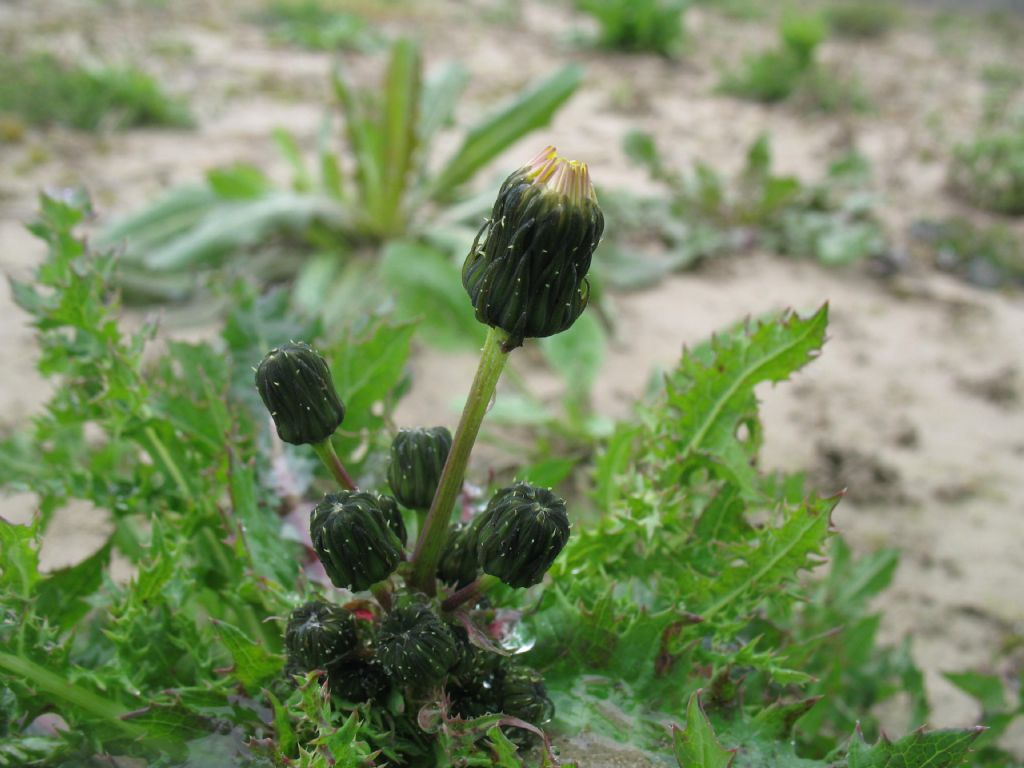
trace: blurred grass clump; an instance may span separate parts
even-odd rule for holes
[[[599,25],[597,45],[604,48],[626,52],[651,52],[670,57],[680,54],[684,40],[683,14],[690,4],[689,0],[576,0],[577,9],[593,17]]]
[[[132,67],[87,67],[65,64],[52,55],[39,53],[23,57],[0,54],[0,115],[18,119],[31,126],[60,125],[84,131],[152,126],[185,127],[192,125],[192,118],[184,102],[168,95],[151,75]]]
[[[826,36],[826,27],[820,16],[785,14],[779,27],[780,47],[746,56],[738,69],[726,73],[720,85],[721,92],[738,97],[766,103],[773,103],[785,100],[796,90],[805,74],[813,68],[815,51]]]
[[[838,2],[830,6],[825,13],[829,29],[838,36],[865,40],[880,38],[890,31],[900,18],[899,10],[893,3],[882,0],[867,0],[863,2]]]
[[[816,51],[826,38],[828,29],[822,16],[818,14],[785,13],[779,27],[780,46],[746,56],[739,68],[726,72],[719,85],[719,91],[736,97],[769,104],[782,102],[793,98],[800,108],[821,112],[864,111],[869,108],[869,101],[856,78],[843,76],[829,68],[819,65],[816,59]]]
[[[260,18],[261,23],[268,27],[272,38],[283,43],[314,51],[327,51],[346,50],[369,51],[381,47],[384,42],[383,36],[369,25],[365,19],[356,14],[317,0],[275,0],[269,4]]]
[[[969,143],[960,145],[955,149],[949,175],[951,188],[958,196],[977,207],[997,213],[1009,215],[1024,215],[1024,129],[980,137]]]
[[[1024,253],[1019,240],[1010,229],[1004,226],[980,226],[963,217],[953,217],[941,220],[923,220],[915,222],[911,230],[912,237],[927,249],[930,258],[936,267],[981,287],[996,288],[1011,285],[1024,285]]]

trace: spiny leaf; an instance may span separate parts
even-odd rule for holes
[[[216,625],[220,638],[232,656],[235,666],[234,673],[247,689],[257,690],[261,684],[281,672],[284,666],[283,658],[270,653],[267,649],[252,640],[241,629],[219,620]]]
[[[756,470],[753,464],[759,442],[756,433],[756,407],[753,390],[758,383],[783,381],[814,357],[823,344],[829,307],[825,305],[806,320],[793,313],[776,322],[764,322],[742,337],[734,335],[715,340],[710,347],[715,360],[709,364],[686,352],[677,371],[666,381],[668,409],[679,417],[667,423],[659,438],[657,455],[666,463],[662,476],[662,487],[696,465],[701,465],[737,483],[746,495],[756,497]],[[744,428],[751,433],[746,442],[737,438]]]
[[[674,754],[681,768],[729,768],[734,758],[734,750],[727,750],[718,742],[711,724],[700,703],[700,690],[691,695],[687,706],[686,727],[682,729],[673,727]]]

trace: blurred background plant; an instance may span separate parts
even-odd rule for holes
[[[273,0],[257,18],[270,32],[272,38],[283,43],[314,51],[334,51],[353,50],[366,52],[378,49],[385,44],[383,35],[360,15],[342,7],[336,7],[324,0]]]
[[[887,34],[900,20],[900,9],[895,3],[884,0],[865,0],[861,2],[845,2],[841,0],[827,5],[825,9],[825,16],[830,30],[837,36],[861,40],[878,39]]]
[[[28,126],[59,126],[85,131],[113,130],[152,126],[184,128],[192,126],[192,118],[184,101],[168,95],[155,78],[139,69],[127,66],[83,65],[64,63],[52,54],[40,53],[19,55],[6,52],[0,54],[0,116],[19,121]]]
[[[941,220],[920,219],[911,226],[911,235],[915,243],[927,251],[927,256],[937,268],[951,273],[976,285],[987,288],[997,288],[1024,285],[1024,253],[1019,238],[1003,224],[978,225],[963,217],[951,217]]]
[[[766,103],[778,103],[794,97],[800,108],[825,112],[866,111],[870,106],[866,95],[857,79],[832,67],[822,65],[816,61],[816,51],[826,39],[828,28],[824,17],[818,13],[799,13],[790,10],[783,13],[779,25],[780,47],[748,55],[739,67],[724,74],[719,85],[719,91],[739,98]]]
[[[983,135],[972,141],[956,147],[949,175],[950,186],[956,194],[977,207],[997,213],[1011,215],[1024,214],[1024,124],[1018,130],[990,135]]]
[[[651,135],[633,131],[625,139],[624,150],[638,164],[648,169],[652,179],[667,191],[667,197],[640,198],[615,191],[604,192],[610,234],[599,250],[598,272],[611,286],[636,287],[653,283],[670,271],[691,267],[701,260],[746,249],[755,245],[797,258],[809,258],[830,266],[848,265],[884,253],[889,246],[876,212],[877,198],[870,190],[870,169],[864,157],[850,152],[834,161],[821,181],[811,184],[773,172],[770,140],[764,134],[747,149],[745,167],[731,180],[700,161],[687,173],[666,166]]]
[[[575,0],[576,8],[593,18],[597,23],[599,29],[595,44],[602,47],[623,52],[649,52],[672,58],[682,53],[685,41],[684,16],[686,10],[691,4],[690,0]]]
[[[418,45],[404,39],[393,43],[381,86],[355,86],[338,73],[331,82],[343,125],[325,119],[311,165],[294,136],[280,129],[273,136],[294,174],[291,189],[279,189],[260,169],[246,165],[209,171],[205,184],[176,188],[145,209],[113,223],[102,235],[102,244],[126,244],[121,273],[128,295],[140,299],[184,299],[199,287],[198,277],[216,270],[237,268],[262,283],[294,280],[296,304],[332,323],[394,302],[404,315],[429,315],[442,344],[466,330],[474,340],[479,333],[464,302],[455,300],[452,276],[458,274],[453,254],[461,258],[477,224],[487,210],[484,196],[466,201],[466,189],[481,169],[522,137],[547,123],[581,83],[582,71],[571,64],[516,95],[466,128],[455,150],[440,165],[428,164],[435,138],[452,122],[457,101],[469,81],[465,68],[452,64],[425,80]],[[379,291],[381,276],[390,281],[387,293]],[[335,135],[340,130],[345,147],[336,146]]]

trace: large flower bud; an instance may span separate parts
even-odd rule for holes
[[[438,566],[438,577],[442,582],[459,587],[466,586],[477,577],[479,570],[477,551],[476,527],[471,523],[459,523],[449,529],[449,534],[441,555]]]
[[[310,523],[310,535],[315,550],[334,586],[363,590],[392,574],[401,560],[406,539],[406,530],[396,503],[392,498],[368,492],[344,491],[336,494],[329,494],[314,508]]]
[[[540,582],[544,574],[565,545],[569,536],[569,522],[564,501],[548,490],[525,483],[517,483],[496,493],[477,522],[478,562],[484,572],[496,576],[511,587],[528,587]]]
[[[590,288],[585,276],[603,231],[604,220],[585,164],[560,158],[553,147],[548,147],[528,164],[509,176],[501,186],[490,216],[474,242],[463,268],[463,283],[471,299],[479,321],[509,333],[508,349],[518,345],[526,338],[551,336],[569,328],[586,308]]]
[[[255,380],[259,394],[274,420],[279,437],[285,442],[293,444],[317,444],[329,438],[343,421],[346,410],[335,390],[329,367],[324,359],[309,345],[301,342],[285,344],[270,351],[263,359],[256,371]]]
[[[524,667],[511,667],[500,679],[497,698],[502,712],[536,725],[541,724],[551,719],[554,713],[554,706],[547,693],[543,678],[537,671]]]
[[[419,602],[412,602],[397,608],[387,615],[381,624],[377,640],[377,659],[388,674],[400,684],[414,684],[420,687],[439,682],[461,658],[461,653],[450,629],[427,605]]]
[[[425,510],[430,508],[445,463],[452,445],[452,435],[446,427],[401,429],[392,441],[388,471],[388,481],[392,491],[400,503],[409,509]]]
[[[325,669],[349,655],[358,645],[358,638],[354,616],[345,609],[322,601],[311,601],[295,609],[289,617],[285,637],[285,642],[290,666],[303,672],[315,669]]]

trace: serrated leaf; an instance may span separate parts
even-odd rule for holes
[[[829,307],[825,305],[806,320],[793,314],[774,322],[763,322],[741,337],[728,335],[711,343],[713,360],[706,365],[687,352],[677,370],[667,380],[667,405],[678,417],[661,436],[665,460],[671,459],[670,473],[677,476],[700,465],[737,483],[746,496],[759,496],[755,483],[757,470],[750,461],[759,441],[755,433],[756,407],[753,388],[760,383],[782,381],[811,360],[823,345]],[[744,428],[752,433],[745,441],[739,436]],[[662,484],[667,485],[672,478],[663,476]]]
[[[691,695],[687,706],[686,725],[682,730],[673,726],[673,749],[680,768],[729,768],[734,758],[734,751],[725,749],[719,742],[709,720],[700,703],[700,690]]]
[[[298,552],[287,546],[282,546],[282,523],[274,510],[259,504],[256,495],[257,483],[256,474],[252,466],[242,466],[236,458],[231,465],[229,478],[233,517],[239,528],[239,546],[248,560],[250,568],[257,574],[283,585],[291,585],[301,570],[301,560]]]
[[[282,671],[284,665],[283,658],[273,654],[258,643],[250,639],[243,631],[232,625],[219,620],[214,624],[220,638],[231,655],[235,665],[234,674],[248,690],[258,690],[259,686]]]
[[[73,627],[90,609],[86,599],[98,589],[102,581],[104,571],[110,560],[112,542],[108,540],[99,550],[75,565],[52,572],[36,585],[36,611],[58,626],[65,629]]]
[[[792,511],[782,525],[775,528],[771,537],[765,536],[756,542],[732,547],[730,553],[734,565],[714,579],[713,599],[708,603],[701,603],[696,612],[708,619],[720,611],[733,607],[744,594],[763,584],[779,584],[788,580],[799,571],[813,566],[812,556],[820,553],[829,534],[831,513],[839,499],[835,498],[810,500],[802,507]]]
[[[971,729],[947,729],[931,731],[916,731],[894,742],[883,738],[873,745],[868,745],[859,732],[852,737],[847,754],[847,768],[951,768],[964,764],[972,743],[985,731],[983,727]]]

